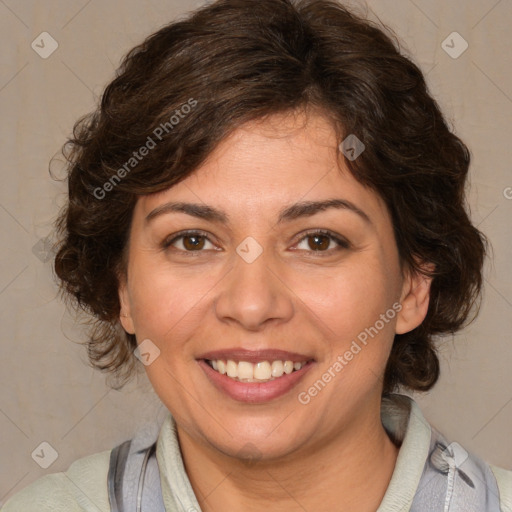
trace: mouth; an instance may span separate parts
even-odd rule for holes
[[[237,401],[253,403],[267,402],[285,394],[295,387],[304,376],[315,364],[315,359],[307,355],[278,350],[266,350],[252,351],[237,349],[210,352],[202,355],[197,360],[210,382],[220,391]]]
[[[254,364],[248,361],[235,361],[231,359],[223,360],[224,359],[208,360],[204,360],[213,370],[234,380],[239,382],[252,383],[256,382],[259,383],[268,382],[302,369],[309,361],[294,362],[290,360],[285,360],[261,361]]]

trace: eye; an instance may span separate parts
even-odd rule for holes
[[[216,249],[205,233],[197,231],[189,231],[187,232],[182,232],[181,234],[173,235],[165,240],[161,246],[166,249],[172,246],[175,249],[186,252],[202,252],[203,249]],[[209,243],[211,247],[207,247]]]
[[[320,252],[330,252],[350,248],[350,243],[346,240],[328,231],[322,230],[317,230],[308,233],[303,237],[295,247],[301,250]]]
[[[317,230],[308,233],[299,240],[294,249],[320,253],[329,253],[333,251],[350,248],[350,243],[346,240],[329,231],[323,230]],[[199,231],[188,231],[169,236],[161,245],[165,249],[172,248],[185,253],[199,253],[205,250],[219,250],[209,239],[206,233]]]

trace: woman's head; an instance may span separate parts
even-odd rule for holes
[[[133,212],[126,258],[127,264],[120,288],[122,325],[128,333],[136,335],[147,364],[146,370],[154,389],[188,435],[229,455],[236,455],[249,442],[267,457],[277,457],[318,447],[318,443],[352,427],[364,438],[369,410],[378,417],[383,376],[395,333],[405,333],[419,326],[428,309],[429,280],[401,268],[391,219],[384,202],[377,193],[359,183],[337,157],[337,136],[329,121],[316,112],[279,114],[243,125],[222,141],[196,171],[176,185],[161,192],[140,197]],[[290,363],[306,364],[285,378],[280,377]],[[256,379],[263,383],[239,383],[239,379]],[[221,375],[223,364],[230,378]]]
[[[55,267],[66,291],[95,317],[88,352],[94,365],[126,376],[133,371],[135,343],[150,337],[163,353],[160,362],[183,362],[211,350],[230,348],[255,341],[255,348],[275,348],[290,351],[295,337],[301,341],[299,352],[334,363],[340,349],[350,350],[351,342],[368,329],[367,346],[343,371],[357,368],[357,360],[376,375],[373,388],[385,393],[398,386],[428,390],[438,379],[439,367],[432,337],[456,331],[465,322],[480,288],[484,245],[483,236],[472,226],[465,209],[464,189],[469,163],[469,151],[448,127],[417,66],[399,52],[397,44],[378,27],[355,16],[334,1],[224,0],[204,8],[189,18],[164,27],[130,52],[103,96],[99,109],[76,124],[69,154],[69,202],[58,223],[64,236]],[[308,263],[285,249],[286,242],[320,222],[349,240],[338,259],[320,258]],[[172,260],[159,239],[200,224],[225,251],[211,252],[207,263]],[[211,205],[234,218],[231,232],[222,224],[174,213],[146,222],[143,217],[169,201]],[[277,223],[277,213],[296,202],[343,199],[345,208],[328,208],[314,217],[297,216],[293,222]],[[252,237],[264,252],[249,265],[236,250],[246,237]],[[413,303],[409,313],[392,305],[409,297]],[[273,335],[281,330],[287,335],[283,347]],[[159,382],[157,362],[146,369]],[[316,238],[322,251],[327,238]]]

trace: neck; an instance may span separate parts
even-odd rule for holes
[[[359,420],[328,439],[322,439],[322,445],[312,445],[299,449],[292,455],[272,460],[262,460],[249,463],[225,455],[196,441],[178,427],[179,440],[187,473],[202,510],[209,512],[221,510],[243,510],[249,512],[264,510],[286,512],[312,510],[338,511],[342,510],[375,511],[381,502],[390,481],[398,454],[398,448],[391,441],[382,425],[379,415],[367,419],[364,427]]]

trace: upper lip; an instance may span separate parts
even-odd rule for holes
[[[300,362],[309,361],[313,359],[312,357],[304,354],[275,349],[251,350],[239,348],[229,348],[220,350],[210,351],[199,356],[197,359],[210,360],[222,360],[245,361],[253,363],[256,363],[264,361],[273,361],[278,360],[285,361]]]

